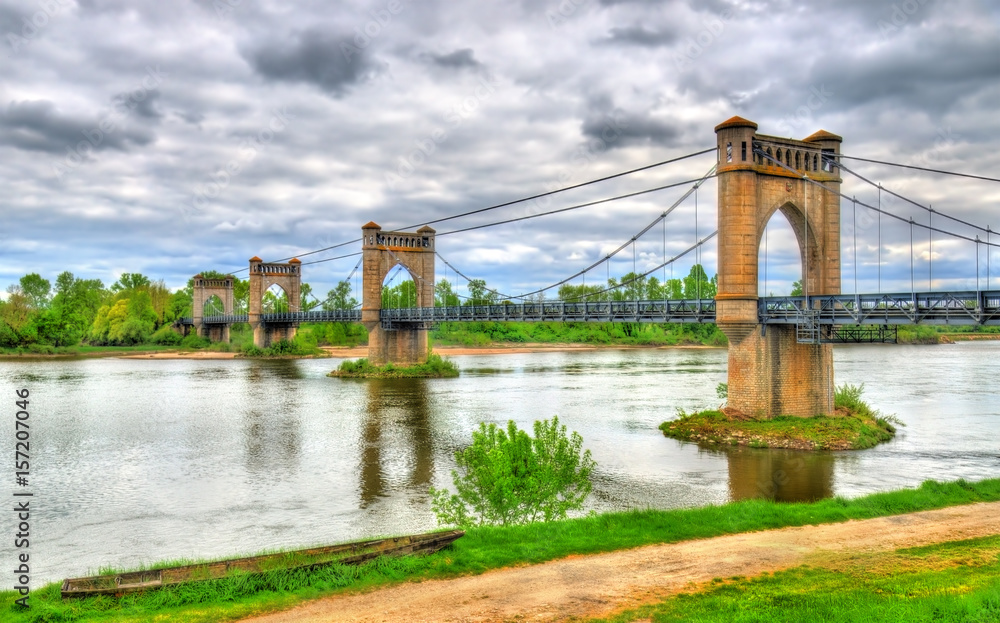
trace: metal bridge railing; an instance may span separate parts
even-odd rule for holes
[[[382,309],[381,314],[382,324],[424,323],[476,321],[521,322],[627,322],[678,323],[714,323],[715,313],[715,301],[711,299],[680,301],[642,301],[552,302],[423,308]]]
[[[805,297],[771,297],[759,299],[759,320],[766,324],[801,324],[804,316],[808,314],[813,322],[823,325],[847,324],[860,325],[907,325],[911,324],[956,325],[1000,325],[1000,291],[966,291],[962,292],[930,292],[887,294],[854,294],[809,296],[811,310],[806,310]]]
[[[1000,325],[1000,291],[963,291],[886,294],[854,294],[809,296],[810,309],[806,309],[805,297],[766,297],[758,300],[759,320],[762,324],[792,324],[802,328],[800,339],[813,342],[821,335],[816,327],[830,325],[906,325],[911,324]],[[536,303],[420,308],[382,309],[380,316],[384,328],[427,328],[441,322],[466,322],[485,321],[508,322],[629,322],[652,323],[710,323],[715,321],[716,303],[711,299],[697,300],[564,302],[556,301]],[[262,322],[360,322],[362,313],[357,309],[260,314]],[[248,321],[247,315],[205,316],[202,321],[207,324],[229,324]],[[181,318],[181,324],[193,324],[193,318]]]

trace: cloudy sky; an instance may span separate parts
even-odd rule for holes
[[[177,288],[201,270],[245,271],[248,258],[280,259],[354,239],[369,220],[393,230],[714,147],[714,126],[734,114],[755,120],[762,133],[802,138],[822,128],[844,136],[843,153],[996,177],[1000,168],[1000,3],[993,0],[805,3],[786,1],[519,0],[463,2],[428,0],[261,1],[241,0],[0,0],[0,288],[33,271],[53,280],[63,270],[110,284],[123,272],[141,272]],[[678,188],[559,215],[439,238],[439,252],[465,273],[515,295],[574,273],[628,239],[684,193]],[[1000,230],[1000,185],[854,162],[856,170],[911,198],[974,223]],[[608,182],[434,226],[442,232],[700,177],[712,166],[712,154]],[[881,227],[859,210],[857,260],[860,291],[876,289],[880,247],[883,289],[910,290],[909,227],[883,219]],[[636,268],[653,267],[695,241],[694,196],[637,244]],[[977,245],[937,237],[934,242],[934,288],[975,288]],[[776,220],[768,236],[768,290],[786,293],[799,270],[788,228]],[[322,293],[350,272],[357,257],[305,266],[305,279]],[[710,181],[698,193],[698,235],[715,230],[716,186]],[[852,205],[844,203],[844,291],[854,290]],[[915,231],[915,288],[927,289],[929,244],[926,229]],[[604,273],[588,277],[588,283],[632,270],[633,254],[629,249]],[[927,223],[926,211],[882,198],[885,209]],[[849,179],[843,189],[868,203],[878,200],[873,188]],[[977,232],[936,215],[934,225],[974,237]],[[304,262],[357,252],[353,245],[303,258]],[[1000,287],[1000,251],[990,257],[994,288]],[[714,242],[700,258],[712,274],[715,270]],[[979,248],[981,284],[985,287],[987,248]],[[673,271],[686,274],[694,258],[683,258]]]

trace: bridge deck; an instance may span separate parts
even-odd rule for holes
[[[808,316],[810,322],[828,325],[1000,325],[1000,291],[963,291],[886,294],[857,294],[810,296],[808,309],[805,297],[767,297],[759,299],[759,321],[764,324],[802,324]],[[643,301],[550,302],[477,306],[389,309],[381,310],[381,322],[386,329],[421,326],[428,327],[439,322],[627,322],[650,323],[710,323],[715,321],[715,301],[711,299],[697,300]],[[267,314],[259,315],[263,323],[356,322],[361,321],[361,310],[334,310]],[[205,316],[202,321],[207,324],[228,324],[248,321],[247,315]],[[193,318],[182,318],[182,324],[193,324]]]

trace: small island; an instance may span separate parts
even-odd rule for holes
[[[375,365],[370,363],[367,358],[344,361],[337,370],[330,372],[327,376],[349,378],[453,378],[459,376],[459,368],[451,361],[443,358],[438,354],[430,353],[426,363],[409,366],[401,366],[390,363],[383,365]]]
[[[677,419],[664,422],[659,427],[666,437],[713,446],[747,446],[757,448],[777,448],[803,450],[853,450],[866,449],[890,440],[896,435],[896,425],[904,425],[894,416],[882,414],[860,399],[864,387],[846,384],[837,388],[835,395],[835,414],[810,417],[780,416],[769,419],[755,419],[730,409],[707,410],[688,414],[682,411]],[[720,385],[720,396],[725,390]]]

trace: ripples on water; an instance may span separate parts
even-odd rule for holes
[[[656,427],[678,412],[716,406],[715,385],[725,380],[726,354],[723,350],[617,350],[454,357],[464,371],[459,379],[365,381],[325,377],[337,360],[273,361],[140,360],[0,361],[0,390],[31,389],[33,517],[31,550],[36,583],[87,573],[105,565],[128,566],[181,557],[214,557],[278,547],[293,547],[434,528],[426,489],[449,485],[454,452],[467,444],[479,422],[515,421],[523,428],[553,415],[582,435],[598,464],[589,508],[600,510],[685,507],[758,496],[794,501],[915,486],[923,480],[996,477],[1000,463],[996,436],[1000,417],[995,381],[1000,371],[1000,341],[942,346],[851,346],[835,350],[837,382],[866,383],[866,397],[877,409],[896,414],[908,424],[893,442],[863,452],[807,453],[748,449],[710,450],[664,438]],[[13,446],[13,431],[4,426],[3,447]],[[0,556],[7,561],[14,554],[4,541]]]

